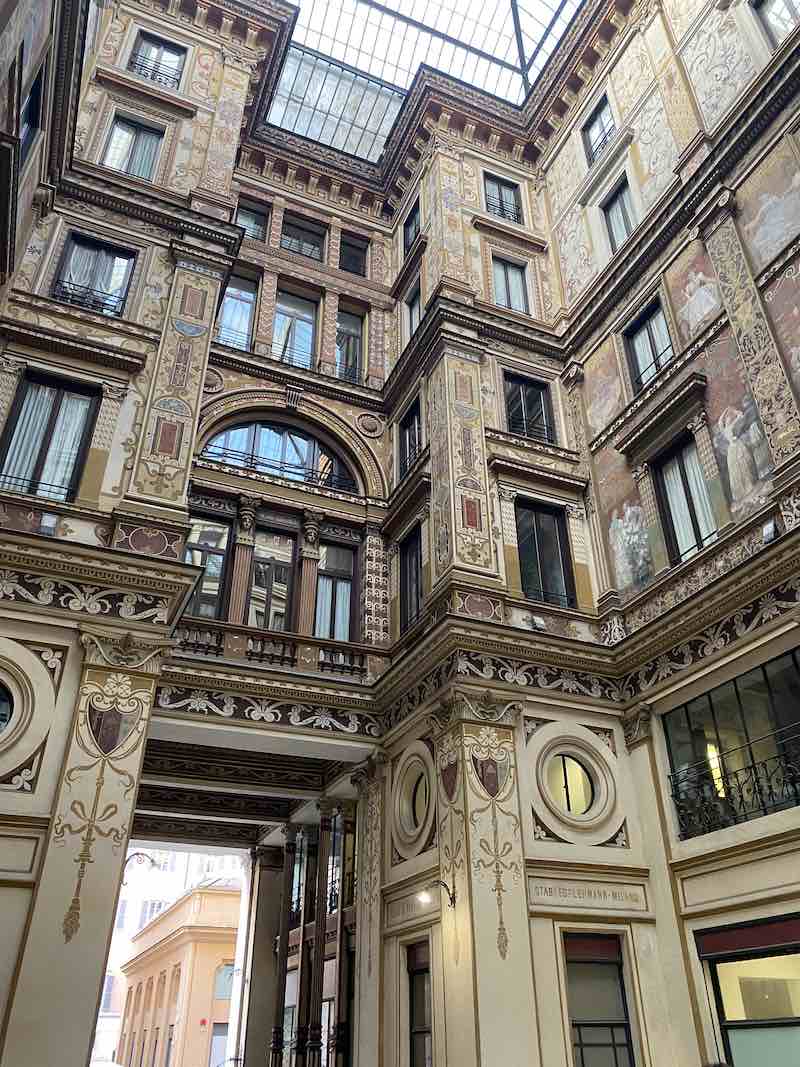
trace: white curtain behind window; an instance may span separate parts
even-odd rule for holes
[[[691,521],[688,502],[685,493],[681,475],[679,458],[676,456],[665,463],[663,467],[663,477],[666,494],[679,554],[681,558],[685,558],[697,550],[695,534]]]
[[[56,396],[56,390],[48,386],[30,383],[27,387],[19,415],[8,448],[0,476],[0,488],[26,492],[38,458],[44,435]]]
[[[659,308],[652,317],[651,324],[654,339],[655,343],[656,353],[659,358],[659,364],[662,365],[669,359],[672,353],[671,342],[663,311]]]
[[[648,332],[645,326],[633,335],[632,344],[641,384],[645,384],[655,376],[656,370]]]
[[[133,143],[127,165],[125,169],[128,174],[146,179],[151,179],[154,173],[156,160],[161,140],[161,134],[154,130],[138,129]]]
[[[716,529],[716,524],[703,472],[699,460],[696,446],[693,441],[684,450],[684,460],[688,483],[703,544],[710,540]]]
[[[82,438],[91,402],[88,397],[76,394],[65,394],[62,399],[40,478],[41,485],[36,491],[38,495],[66,499]]]
[[[74,286],[92,287],[95,263],[99,251],[92,246],[77,242],[73,242],[68,261],[64,274],[64,280]]]
[[[328,576],[319,573],[318,577],[315,622],[315,637],[328,638],[330,634],[333,590],[333,580]]]
[[[527,311],[527,300],[525,288],[525,277],[524,270],[516,266],[510,265],[507,269],[508,275],[509,304],[512,309],[523,311]]]
[[[337,582],[336,591],[335,618],[334,623],[334,640],[346,641],[350,640],[350,582],[342,579]]]
[[[115,120],[112,128],[103,162],[106,167],[121,171],[126,171],[131,151],[135,140],[136,130],[132,125]]]

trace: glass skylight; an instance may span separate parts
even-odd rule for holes
[[[300,0],[298,20],[268,122],[365,159],[377,162],[407,90],[422,63],[514,104],[521,104],[577,10],[579,0],[333,0]]]

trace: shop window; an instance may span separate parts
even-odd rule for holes
[[[703,471],[701,467],[695,441],[691,440],[681,442],[655,465],[657,493],[671,562],[675,565],[691,557],[716,538],[716,522]]]
[[[635,1062],[627,1004],[620,939],[616,936],[589,934],[565,934],[564,939],[568,1004],[575,1067],[634,1067]]]
[[[565,513],[563,509],[540,504],[517,503],[516,510],[517,535],[521,575],[524,594],[529,599],[565,607],[575,607],[575,595]]]
[[[127,119],[116,117],[113,121],[102,162],[104,166],[128,175],[147,180],[152,180],[163,137],[163,133],[140,123]]]
[[[184,551],[184,561],[202,568],[203,572],[186,610],[188,615],[206,618],[217,618],[221,616],[224,596],[224,584],[226,568],[226,556],[230,531],[227,525],[199,518],[193,518]]]
[[[633,231],[635,224],[635,217],[630,190],[627,180],[625,178],[615,189],[611,195],[601,206],[604,215],[612,253],[616,252]]]
[[[0,446],[0,489],[64,501],[74,498],[83,468],[99,403],[99,395],[86,386],[33,375],[24,379],[17,393]]]
[[[486,175],[484,181],[487,212],[493,215],[522,225],[523,219],[519,184],[489,175]]]
[[[421,529],[418,525],[401,543],[399,555],[400,565],[400,624],[401,632],[405,632],[419,616],[422,606],[422,570],[421,547]]]
[[[528,314],[528,301],[525,268],[497,257],[492,258],[495,303],[499,306]]]
[[[135,258],[133,254],[88,238],[71,235],[67,242],[64,254],[52,290],[52,297],[97,313],[115,316],[122,314]]]
[[[407,964],[409,984],[409,1067],[431,1067],[433,1061],[431,984],[429,943],[426,941],[407,947]]]
[[[548,385],[513,375],[507,374],[504,381],[505,391],[507,424],[509,432],[549,442],[555,442],[554,423],[549,389]]]
[[[665,316],[659,301],[653,304],[625,331],[624,338],[629,357],[629,361],[634,390],[638,392],[673,358],[673,350]]]
[[[612,138],[616,129],[614,119],[607,98],[603,97],[583,128],[583,138],[588,161],[591,164],[599,157]]]
[[[225,291],[219,315],[217,329],[217,340],[226,345],[242,350],[249,351],[250,347],[258,287],[254,281],[234,276],[229,281]]]

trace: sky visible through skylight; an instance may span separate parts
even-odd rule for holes
[[[573,17],[581,0],[301,0],[291,48],[268,119],[271,123],[366,159],[377,161],[403,99],[395,90],[407,91],[421,64],[426,64],[511,103],[521,104]],[[336,61],[367,77],[343,70]],[[320,54],[321,59],[310,54],[308,49]]]

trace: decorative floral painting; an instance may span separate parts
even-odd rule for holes
[[[722,311],[721,296],[714,269],[701,241],[694,241],[666,273],[666,282],[682,342],[687,344]]]
[[[764,293],[766,311],[774,330],[776,338],[798,398],[800,398],[800,263],[796,260],[783,268],[779,276]]]
[[[790,241],[800,230],[800,162],[789,144],[784,138],[736,192],[739,206],[739,224],[742,240],[750,256],[753,267],[757,272],[768,264]]]
[[[772,462],[768,444],[735,342],[730,332],[726,330],[708,349],[706,405],[710,432],[733,518],[739,521],[766,503],[771,487]]]
[[[584,381],[583,394],[585,398],[587,419],[590,434],[593,438],[606,427],[623,407],[625,401],[623,385],[612,339],[608,339],[592,356],[584,366]]]
[[[595,453],[596,485],[602,519],[607,525],[610,554],[616,589],[621,593],[637,591],[651,580],[653,571],[646,520],[638,491],[625,457],[611,448],[604,448]]]

